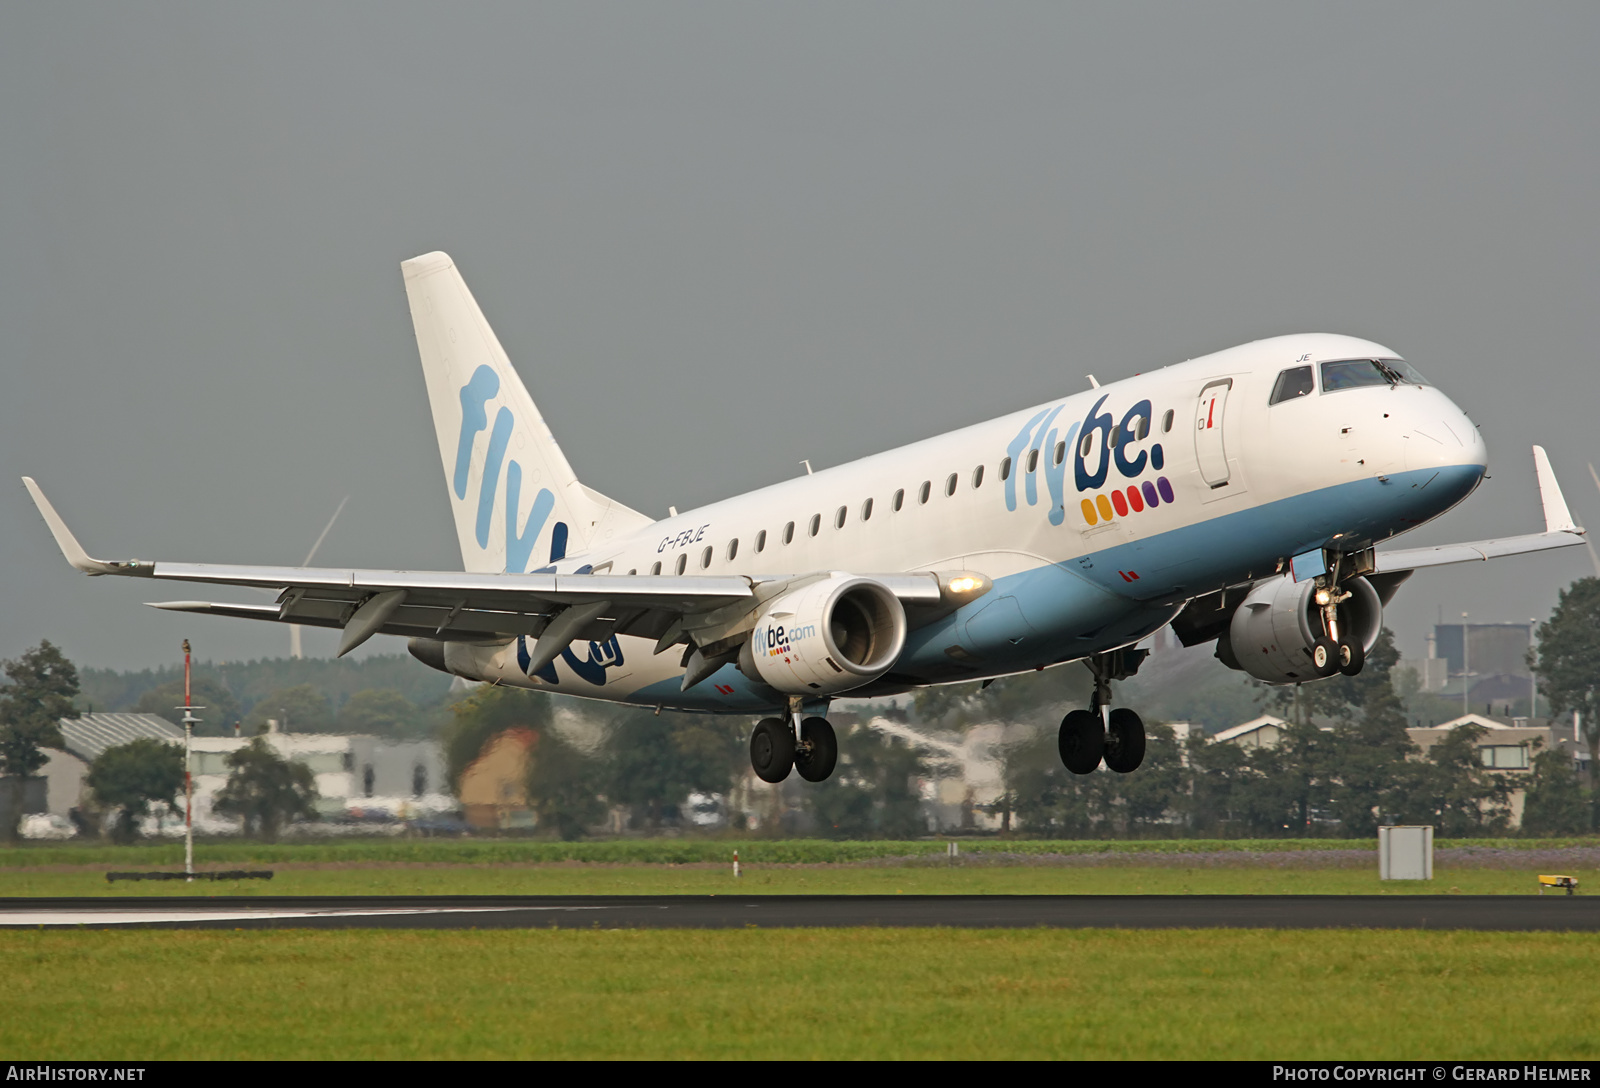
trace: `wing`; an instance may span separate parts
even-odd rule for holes
[[[1536,445],[1532,447],[1546,527],[1544,532],[1518,536],[1411,549],[1377,550],[1375,558],[1377,574],[1385,574],[1562,548],[1584,543],[1585,530],[1574,523],[1546,453],[1542,447]]]
[[[596,574],[503,574],[227,565],[96,559],[88,555],[32,478],[23,480],[69,564],[86,573],[277,590],[275,604],[247,604],[188,601],[150,602],[161,609],[342,629],[341,656],[378,633],[456,641],[493,640],[519,635],[550,636],[551,658],[574,639],[602,641],[618,633],[658,639],[658,652],[682,641],[702,647],[727,639],[749,623],[761,602],[827,572],[769,577],[655,576]],[[988,579],[968,584],[950,575],[930,573],[869,575],[888,586],[913,613],[927,617],[987,591]]]

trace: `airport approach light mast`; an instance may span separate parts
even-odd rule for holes
[[[198,709],[206,709],[192,705],[191,680],[191,647],[188,639],[184,639],[182,645],[184,656],[184,705],[178,709],[184,710],[183,722],[185,734],[184,766],[185,776],[185,881],[192,883],[194,879],[193,861],[192,780],[192,745],[193,727],[201,720],[192,713]]]

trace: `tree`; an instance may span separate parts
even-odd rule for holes
[[[216,814],[242,819],[246,836],[258,834],[267,841],[274,841],[284,825],[295,819],[315,817],[314,802],[317,796],[313,775],[305,764],[285,760],[272,749],[263,737],[257,737],[250,744],[231,753],[226,760],[231,775],[212,803]]]
[[[1573,761],[1567,752],[1558,747],[1538,753],[1534,758],[1531,777],[1526,795],[1521,827],[1525,833],[1546,835],[1581,834],[1591,829],[1591,807],[1576,773]]]
[[[1551,616],[1538,630],[1537,672],[1540,688],[1550,701],[1552,716],[1574,711],[1581,716],[1584,737],[1590,753],[1590,785],[1593,803],[1600,812],[1600,578],[1590,577],[1576,581],[1561,593]]]
[[[913,838],[927,833],[928,827],[922,812],[918,779],[927,773],[927,764],[919,751],[897,737],[885,735],[863,724],[846,727],[840,741],[840,762],[833,775],[822,783],[807,784],[804,802],[824,835],[834,838]]]
[[[340,732],[395,737],[416,735],[418,709],[410,700],[397,692],[385,690],[367,689],[351,695],[339,712],[337,725]]]
[[[1352,837],[1375,837],[1381,819],[1406,807],[1407,786],[1415,779],[1407,762],[1421,753],[1407,733],[1403,707],[1388,678],[1388,668],[1395,658],[1385,653],[1378,676],[1362,688],[1353,689],[1351,694],[1360,700],[1361,717],[1340,723],[1333,731],[1332,772],[1338,786],[1330,791],[1329,812],[1338,820],[1345,835]],[[1385,640],[1392,651],[1392,640]]]
[[[1147,727],[1147,744],[1144,759],[1137,771],[1131,774],[1114,774],[1109,784],[1115,818],[1131,833],[1167,821],[1179,806],[1187,778],[1182,761],[1182,754],[1173,729],[1166,724],[1156,723]]]
[[[310,683],[276,690],[256,702],[243,720],[243,732],[247,735],[263,732],[269,719],[277,720],[281,731],[304,733],[329,732],[333,723],[333,715],[327,697]]]
[[[441,735],[450,787],[459,794],[461,776],[478,757],[491,739],[512,729],[526,728],[540,734],[547,731],[550,720],[549,698],[544,693],[495,685],[484,685],[453,706],[451,719]]]
[[[138,820],[149,814],[152,803],[159,803],[175,808],[177,795],[184,787],[183,749],[179,746],[152,738],[140,738],[125,744],[106,749],[93,762],[86,780],[99,804],[120,809],[113,837],[118,841],[126,843],[138,836]]]
[[[713,715],[655,715],[645,710],[623,709],[611,719],[606,744],[605,794],[612,802],[632,807],[634,822],[658,827],[668,808],[684,801],[690,792],[725,793],[731,788],[734,771],[745,757],[744,724]]]
[[[1509,824],[1511,786],[1504,778],[1484,766],[1477,742],[1487,731],[1482,726],[1458,726],[1430,750],[1428,763],[1422,766],[1421,788],[1414,799],[1412,813],[1396,812],[1399,818],[1417,822],[1432,822],[1444,836],[1466,836],[1502,832]]]
[[[1017,824],[1025,831],[1056,837],[1083,837],[1090,834],[1104,814],[1105,802],[1101,788],[1102,776],[1097,774],[1081,776],[1067,772],[1059,757],[1056,730],[1039,729],[1026,739],[1007,747],[1002,754],[1002,771],[1005,788],[1014,798],[1013,809]]]
[[[529,755],[527,786],[530,807],[537,820],[538,827],[554,831],[563,841],[580,838],[606,815],[606,805],[599,795],[599,770],[595,759],[564,739],[551,728],[540,733]]]
[[[194,728],[197,736],[232,736],[234,726],[240,719],[241,711],[238,699],[219,681],[203,677],[194,677],[190,692],[194,705],[205,708],[195,712],[201,723]],[[145,692],[135,705],[134,712],[157,715],[176,725],[182,726],[183,711],[175,709],[184,703],[184,685],[180,679],[160,685]]]
[[[42,748],[61,748],[66,744],[59,727],[61,719],[81,716],[72,702],[80,690],[76,667],[47,639],[17,659],[3,662],[3,668],[9,683],[0,688],[0,775],[15,779],[9,810],[0,815],[7,841],[17,841],[23,812],[25,783],[49,760]]]

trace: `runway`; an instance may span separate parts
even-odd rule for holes
[[[108,897],[0,899],[0,928],[108,928],[335,929],[358,928],[456,929],[596,928],[625,929],[844,927],[1073,928],[1259,928],[1292,929],[1359,928],[1524,931],[1600,931],[1600,900],[1592,897],[1419,895],[1361,896],[819,896],[719,895],[715,896],[249,897]]]

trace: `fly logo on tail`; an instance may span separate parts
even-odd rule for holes
[[[479,432],[490,429],[477,502],[474,536],[480,549],[488,551],[496,495],[504,467],[505,489],[504,521],[506,573],[523,573],[555,504],[555,495],[547,488],[540,488],[532,502],[525,522],[521,516],[523,469],[516,459],[504,464],[515,424],[511,408],[501,405],[495,415],[493,427],[489,429],[488,404],[500,393],[500,378],[489,365],[480,365],[459,392],[462,416],[452,483],[456,499],[466,501],[474,445]],[[548,562],[553,563],[565,557],[568,528],[565,522],[557,521],[552,529]]]

